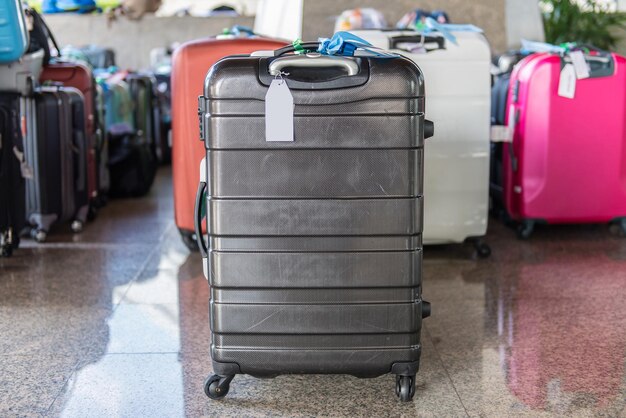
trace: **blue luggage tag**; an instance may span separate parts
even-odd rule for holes
[[[438,32],[451,43],[458,46],[457,38],[453,34],[452,32],[465,32],[482,33],[483,31],[482,29],[474,25],[468,24],[443,24],[438,22],[431,17],[427,17],[425,21],[425,27],[422,32],[422,33],[426,34],[434,32]]]

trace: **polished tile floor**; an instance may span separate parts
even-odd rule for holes
[[[610,237],[606,226],[560,227],[539,230],[529,242],[516,242],[513,233],[494,220],[488,237],[494,253],[490,260],[472,261],[470,248],[450,247],[426,250],[424,293],[433,306],[433,316],[426,320],[423,335],[424,354],[414,403],[401,404],[394,398],[392,376],[367,381],[345,376],[289,376],[265,381],[239,375],[233,382],[229,396],[222,402],[210,402],[202,392],[202,380],[210,373],[207,284],[202,275],[200,259],[184,248],[173,225],[170,171],[162,171],[148,199],[113,201],[79,237],[59,230],[45,246],[28,242],[10,259],[0,259],[0,416],[135,417],[222,416],[585,416],[626,417],[626,240]]]

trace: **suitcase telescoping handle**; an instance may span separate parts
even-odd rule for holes
[[[204,239],[202,231],[202,222],[204,218],[203,209],[206,202],[205,198],[207,189],[206,172],[206,159],[203,159],[200,165],[200,181],[199,183],[195,201],[194,214],[194,226],[197,244],[201,255],[203,259],[208,257],[208,247]]]
[[[406,43],[419,44],[423,44],[428,52],[429,52],[441,49],[445,49],[445,38],[438,36],[430,36],[418,34],[410,35],[401,35],[393,36],[389,38],[389,49],[399,49],[403,50],[403,48],[399,48],[399,44]],[[426,48],[426,45],[430,45],[435,44],[437,48]]]
[[[319,42],[304,42],[299,44],[298,50],[303,50],[309,52],[316,52],[319,47]],[[278,49],[274,51],[274,57],[278,57],[289,53],[296,52],[296,47],[292,44]]]

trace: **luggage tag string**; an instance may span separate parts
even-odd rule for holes
[[[351,33],[344,31],[339,31],[334,34],[332,38],[318,38],[319,46],[317,52],[323,55],[334,56],[344,56],[348,57],[359,56],[366,56],[382,58],[396,58],[400,56],[395,54],[374,46],[365,40]]]
[[[276,73],[273,79],[278,81],[278,85],[281,85],[286,82],[285,81],[284,77],[288,76],[291,74],[286,72],[281,71],[277,73]]]
[[[296,39],[292,44],[295,53],[298,54],[302,54],[307,52],[306,50],[302,45],[302,40],[300,39]]]

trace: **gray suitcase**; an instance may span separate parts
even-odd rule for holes
[[[210,319],[214,375],[205,381],[205,393],[214,400],[224,397],[235,374],[270,377],[282,374],[347,374],[364,377],[395,373],[397,395],[405,402],[413,397],[421,350],[420,335],[422,318],[429,315],[429,304],[421,300],[423,152],[424,138],[432,134],[432,124],[424,120],[424,86],[420,69],[407,58],[353,58],[290,54],[291,46],[270,57],[228,57],[215,64],[208,73],[199,106],[201,132],[207,151],[202,167],[196,207],[196,232],[211,290]],[[265,142],[265,97],[275,69],[283,72],[294,99],[295,142]],[[200,232],[203,212],[207,214],[208,244]]]
[[[44,242],[52,226],[57,223],[70,222],[72,231],[76,233],[81,232],[87,220],[89,201],[87,182],[87,158],[88,153],[85,126],[84,97],[77,89],[64,87],[44,87],[36,90],[33,98],[22,98],[22,112],[27,122],[25,149],[26,162],[32,169],[32,176],[26,182],[26,207],[27,219],[32,227],[31,236],[39,242]]]

